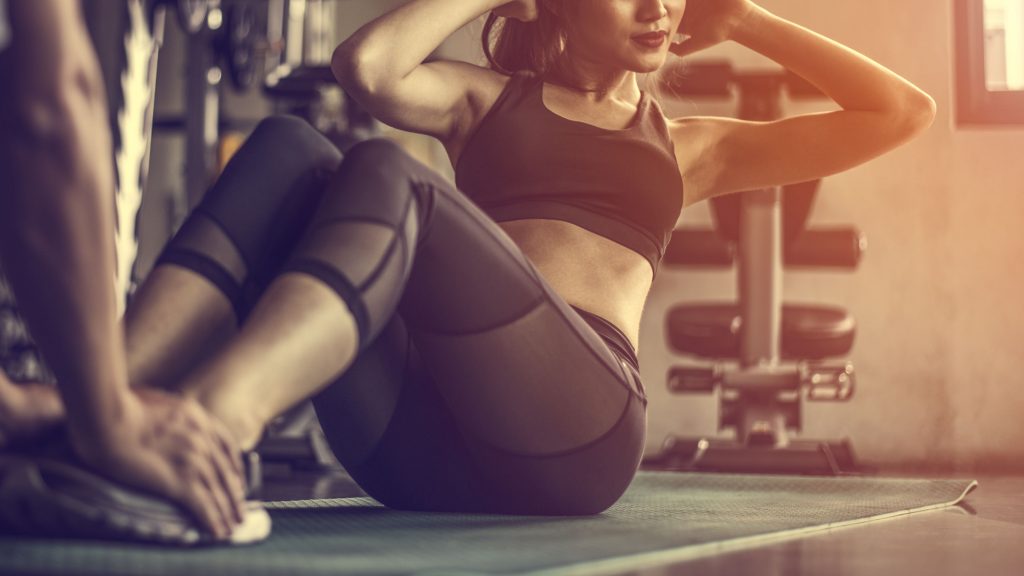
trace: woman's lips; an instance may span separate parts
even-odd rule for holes
[[[660,48],[664,43],[668,33],[662,32],[658,32],[656,33],[651,33],[632,37],[632,40],[636,43],[645,48],[652,49]]]

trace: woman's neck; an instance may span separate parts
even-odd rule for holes
[[[555,62],[553,66],[543,74],[544,80],[549,83],[558,85],[582,94],[595,101],[602,101],[612,98],[628,101],[635,100],[639,89],[636,84],[635,73],[622,70],[602,70],[595,66],[593,70],[585,70],[586,66],[578,64],[573,65],[567,61],[567,57],[563,57]]]

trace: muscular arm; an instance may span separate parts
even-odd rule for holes
[[[367,110],[381,121],[400,129],[431,135],[445,141],[459,128],[459,122],[465,118],[472,87],[480,82],[481,74],[495,74],[488,70],[464,62],[438,61],[424,64],[424,60],[448,37],[470,21],[496,8],[508,4],[510,0],[414,0],[365,25],[337,48],[332,59],[332,68],[340,85]]]
[[[722,194],[772,185],[805,181],[829,175],[857,166],[906,142],[930,125],[935,115],[935,104],[929,96],[902,77],[849,48],[751,4],[750,12],[730,31],[729,38],[772,59],[809,81],[837,103],[843,109],[832,112],[802,115],[771,122],[750,122],[718,118],[688,118],[677,123],[680,140],[698,143],[689,148],[700,156],[683,160],[691,165],[686,177],[687,204]]]
[[[0,188],[0,256],[26,322],[57,377],[75,442],[95,438],[121,417],[128,388],[122,335],[116,316],[114,292],[113,197],[111,142],[101,73],[77,3],[64,0],[37,0],[8,3],[13,35],[11,44],[0,57],[0,168],[6,180]]]

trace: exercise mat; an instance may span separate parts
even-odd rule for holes
[[[404,512],[387,509],[368,497],[268,503],[275,527],[267,542],[243,549],[221,548],[187,550],[66,540],[52,541],[0,537],[0,574],[121,575],[194,575],[445,574],[584,574],[615,573],[666,564],[703,555],[834,528],[954,505],[977,485],[971,481],[852,477],[840,478],[724,475],[642,471],[620,501],[602,515],[587,517],[535,517]]]

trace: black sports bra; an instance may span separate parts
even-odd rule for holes
[[[634,121],[624,130],[610,130],[563,118],[545,107],[542,95],[543,81],[531,72],[520,71],[513,75],[464,148],[455,170],[456,185],[496,221],[547,219],[566,221],[608,238],[646,257],[656,273],[682,208],[683,186],[667,125],[659,106],[643,92]]]

